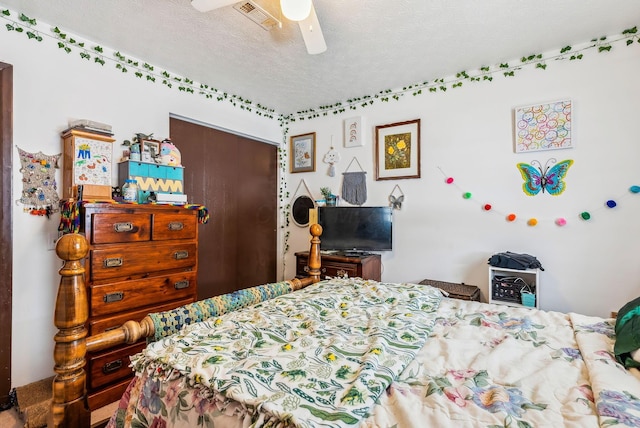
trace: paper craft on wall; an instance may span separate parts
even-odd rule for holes
[[[572,103],[570,99],[560,101],[519,107],[515,109],[514,131],[515,153],[571,148],[574,146],[572,138]]]
[[[556,161],[555,157],[546,161],[544,168],[538,160],[533,160],[531,164],[522,163],[518,163],[517,166],[525,182],[522,187],[525,194],[529,196],[535,196],[541,191],[543,193],[547,192],[553,196],[557,196],[563,193],[566,188],[566,184],[564,180],[569,168],[573,164],[573,160],[565,160],[553,165]]]
[[[22,173],[23,188],[21,198],[16,201],[25,205],[25,209],[34,215],[45,215],[48,217],[51,213],[59,211],[59,197],[57,191],[57,183],[55,177],[55,169],[58,168],[58,164],[61,154],[55,155],[46,155],[41,152],[35,153],[30,153],[23,150],[16,146],[18,150],[21,164],[20,172]]]
[[[348,148],[351,147],[358,147],[364,145],[363,130],[363,118],[360,116],[351,118],[345,119],[344,124],[344,146]]]

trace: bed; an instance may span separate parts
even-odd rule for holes
[[[483,427],[577,427],[640,426],[640,381],[614,357],[616,320],[453,299],[432,286],[406,283],[384,283],[356,278],[319,279],[319,229],[313,226],[309,264],[311,277],[302,281],[291,280],[291,292],[263,295],[251,304],[226,296],[234,310],[209,316],[201,305],[149,317],[141,323],[130,322],[107,338],[84,338],[77,322],[66,322],[56,339],[56,373],[52,414],[56,426],[87,426],[83,408],[81,355],[87,348],[149,336],[148,348],[131,358],[135,375],[107,426],[112,427],[422,427],[430,426]],[[82,292],[79,270],[80,249],[66,253],[61,284],[62,295]],[[81,307],[68,311],[71,320]],[[263,290],[260,285],[251,292],[258,296]]]

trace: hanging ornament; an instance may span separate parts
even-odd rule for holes
[[[334,149],[333,144],[333,135],[331,138],[331,146],[329,151],[324,155],[323,162],[328,163],[329,165],[328,176],[333,177],[335,176],[335,167],[334,165],[340,161],[340,154]]]
[[[557,196],[564,192],[566,185],[564,179],[570,166],[573,164],[573,160],[564,160],[552,165],[557,162],[554,157],[546,161],[544,168],[539,161],[533,160],[531,164],[522,163],[518,163],[517,166],[525,182],[522,186],[523,192],[529,196],[534,196],[542,190],[542,193],[548,192],[550,195]]]
[[[617,203],[613,200],[608,200],[606,203],[607,207],[612,208],[616,207],[617,205]]]
[[[556,225],[557,225],[561,227],[566,225],[567,223],[566,219],[564,218],[559,218],[555,220]]]
[[[398,185],[395,185],[390,195],[389,194],[390,208],[400,210],[403,202],[404,202],[404,194]],[[395,196],[394,193],[397,189],[400,194],[401,195]]]
[[[516,215],[512,213],[508,215],[507,218],[508,221],[511,222],[515,221],[516,217]]]

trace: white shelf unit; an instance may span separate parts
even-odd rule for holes
[[[539,269],[533,269],[521,270],[489,266],[489,303],[501,304],[518,307],[535,308],[539,309],[540,296],[539,277]],[[522,304],[521,299],[517,298],[516,289],[520,289],[525,286],[525,282],[533,293],[535,297],[535,306],[526,306]],[[505,281],[506,287],[500,287],[495,282],[502,278],[520,278],[514,283],[518,285],[510,286],[512,280]]]

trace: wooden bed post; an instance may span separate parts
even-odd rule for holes
[[[91,427],[91,414],[86,401],[86,374],[84,368],[86,364],[86,353],[104,349],[123,343],[134,343],[142,338],[153,336],[154,332],[153,320],[148,316],[140,322],[131,320],[126,322],[119,328],[89,337],[85,324],[88,318],[89,308],[82,261],[88,254],[88,244],[84,236],[79,234],[66,234],[61,237],[56,245],[56,253],[65,263],[59,271],[61,277],[55,306],[54,323],[58,330],[54,338],[54,370],[56,374],[53,381],[53,396],[48,423],[48,427],[63,428],[80,428]],[[311,239],[308,263],[310,277],[289,279],[293,290],[298,290],[321,280],[320,238],[323,228],[317,224],[310,226]]]
[[[56,254],[65,261],[59,272],[61,276],[55,307],[54,324],[59,329],[54,338],[54,369],[56,375],[53,381],[53,398],[48,423],[49,427],[90,427],[91,415],[86,403],[86,375],[84,370],[85,362],[87,330],[85,324],[88,318],[88,303],[83,274],[85,270],[81,262],[87,255],[88,245],[84,236],[76,234],[66,234],[61,237],[56,246]]]
[[[311,225],[310,232],[312,236],[308,261],[308,265],[309,269],[308,274],[312,279],[314,283],[321,280],[321,274],[320,267],[321,269],[320,246],[320,237],[322,233],[322,226],[316,223]]]

